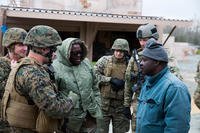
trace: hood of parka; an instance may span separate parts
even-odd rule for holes
[[[84,42],[77,38],[69,38],[65,39],[62,43],[62,45],[58,46],[57,49],[57,54],[56,52],[57,59],[58,61],[65,65],[71,66],[72,65],[69,60],[70,56],[70,54],[71,48],[73,43],[74,45],[74,42],[79,43],[83,51],[83,52],[82,56],[81,61],[85,59],[87,55],[87,49]]]

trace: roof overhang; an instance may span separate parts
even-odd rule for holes
[[[160,24],[162,21],[162,24],[167,25],[176,25],[181,26],[181,25],[185,26],[189,25],[188,26],[192,24],[192,21],[190,20],[167,19],[166,19],[162,17],[146,16],[136,16],[128,15],[112,14],[104,13],[88,12],[74,11],[62,10],[44,9],[17,7],[2,6],[0,7],[6,11],[5,13],[7,17],[24,18],[46,19],[53,20],[59,20],[72,21],[89,22],[108,23],[127,24],[142,24],[149,23]]]

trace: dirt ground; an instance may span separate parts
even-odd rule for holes
[[[196,81],[195,83],[194,77],[196,76],[196,72],[197,64],[200,59],[200,55],[190,55],[183,59],[185,60],[179,60],[178,62],[181,73],[184,79],[184,81],[188,87],[189,90],[191,95],[192,100],[191,101],[191,118],[190,129],[189,133],[200,133],[200,111],[194,103],[193,96],[195,90],[197,86]]]

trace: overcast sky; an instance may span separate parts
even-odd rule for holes
[[[143,11],[142,15],[152,16],[156,16],[168,18],[177,19],[196,19],[196,18],[200,19],[200,0],[143,0]]]

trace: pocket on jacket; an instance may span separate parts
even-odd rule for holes
[[[110,100],[108,99],[102,98],[102,110],[107,111],[109,110],[110,102]]]
[[[151,98],[146,101],[147,106],[146,117],[148,120],[149,121],[154,123],[155,122],[159,122],[161,115],[160,117],[161,113],[161,106],[160,105],[161,103],[157,100]]]

